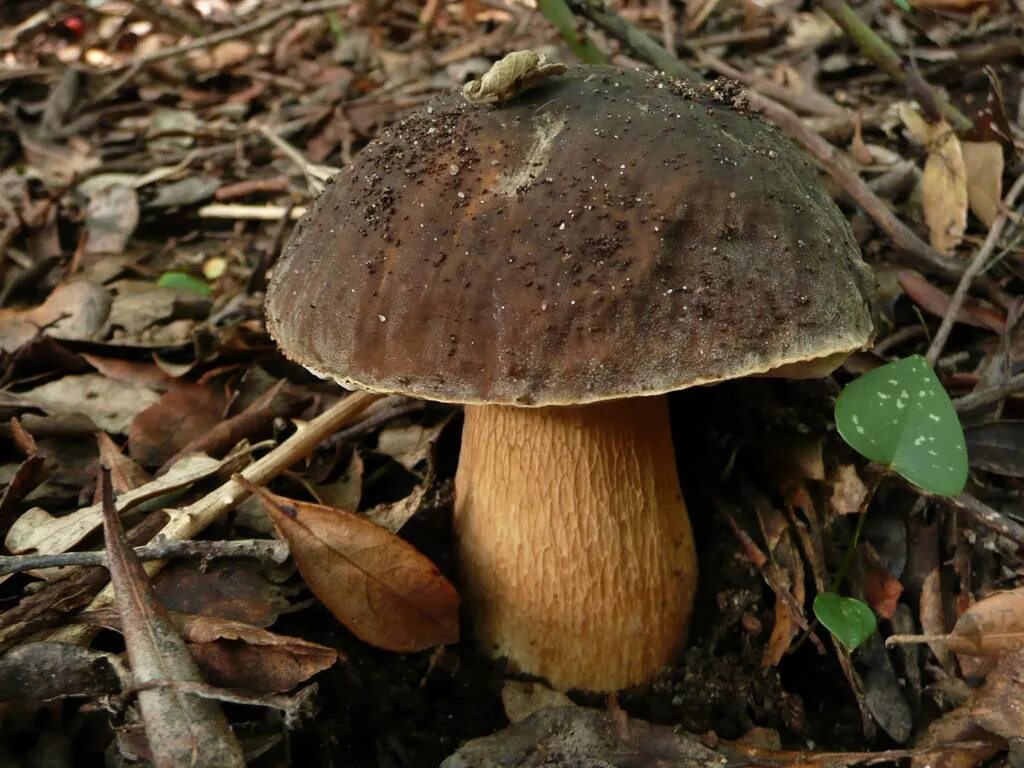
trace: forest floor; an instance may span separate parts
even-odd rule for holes
[[[1019,0],[869,0],[855,3],[776,0],[443,1],[15,0],[0,7],[0,527],[9,557],[0,558],[0,766],[123,766],[186,743],[210,766],[240,747],[251,766],[435,766],[472,740],[449,766],[717,764],[830,766],[891,760],[921,766],[1024,765],[1024,327],[1024,204],[1024,7]],[[462,419],[459,407],[399,397],[371,401],[316,378],[280,355],[264,324],[263,291],[296,219],[381,130],[484,73],[506,53],[527,48],[558,62],[595,61],[744,84],[750,104],[815,159],[876,277],[874,346],[851,355],[830,379],[800,381],[748,379],[673,393],[670,405],[681,479],[700,553],[700,584],[689,642],[676,663],[647,685],[610,696],[557,692],[480,654],[473,642],[451,543],[453,486]],[[926,354],[964,424],[971,477],[960,495],[939,497],[886,474],[868,506],[862,503],[879,472],[838,436],[832,410],[841,387],[870,370],[913,354]],[[879,628],[852,653],[816,620],[812,604],[843,569],[842,592],[869,607]],[[133,545],[154,544],[147,579],[116,532],[121,518]],[[928,635],[930,643],[885,644],[890,635]],[[179,710],[180,719],[156,717],[145,701]],[[345,549],[357,540],[373,543],[373,557]],[[113,494],[101,490],[99,466],[109,467]]]

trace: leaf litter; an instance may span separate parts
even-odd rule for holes
[[[605,760],[656,744],[673,754],[725,754],[735,763],[793,761],[819,766],[856,763],[922,732],[923,741],[899,755],[920,764],[972,766],[1015,746],[1020,617],[1021,545],[1016,481],[1021,475],[1020,328],[1013,307],[1021,290],[1019,205],[984,271],[957,309],[956,324],[936,371],[953,398],[996,391],[998,405],[963,410],[971,472],[966,505],[941,502],[888,482],[874,500],[845,590],[872,607],[882,635],[927,635],[928,644],[887,648],[872,640],[850,656],[807,617],[846,554],[871,471],[839,443],[831,424],[834,382],[743,382],[675,395],[680,452],[702,552],[702,598],[688,649],[645,691],[620,693],[621,710],[573,693],[577,708],[542,692],[504,711],[507,671],[481,658],[470,639],[416,653],[384,654],[344,627],[355,617],[385,644],[455,642],[458,577],[449,530],[458,416],[443,405],[372,416],[305,450],[269,481],[310,526],[277,515],[291,546],[304,549],[287,569],[248,559],[180,560],[155,580],[204,675],[201,685],[279,694],[300,687],[319,713],[306,721],[227,710],[246,751],[285,764],[309,764],[330,731],[350,765],[437,765],[471,738],[495,734],[453,760],[516,760],[514,744],[547,742]],[[155,13],[152,5],[105,2],[0,10],[0,429],[0,528],[25,556],[101,547],[96,467],[108,465],[134,545],[210,518],[195,534],[213,543],[274,534],[263,513],[228,478],[294,439],[342,394],[280,358],[263,328],[260,291],[291,228],[284,215],[307,207],[326,174],[345,167],[376,133],[442,91],[461,87],[510,50],[534,48],[554,61],[574,61],[539,13],[526,2],[273,3],[187,0]],[[840,383],[892,359],[921,352],[954,299],[957,275],[908,256],[929,244],[958,264],[970,258],[1002,211],[1001,199],[1021,169],[1019,5],[950,0],[853,6],[867,24],[886,39],[926,85],[940,85],[974,126],[963,131],[912,82],[894,84],[823,10],[784,4],[615,2],[607,7],[657,40],[708,53],[744,75],[751,89],[783,101],[870,187],[875,198],[840,201],[875,272],[897,276],[877,308],[879,342],[835,374]],[[0,728],[0,763],[18,763],[7,744],[60,744],[86,729],[94,764],[108,745],[123,756],[152,754],[133,712],[131,661],[118,637],[97,631],[107,576],[103,568],[30,569],[5,578],[0,623],[0,691],[32,689],[61,701],[59,725],[31,725],[38,704],[22,701]],[[340,559],[350,582],[365,585],[377,565],[358,561],[360,536],[381,543],[413,582],[383,583],[387,612],[328,598],[316,565]],[[579,19],[579,26],[617,65],[636,65],[621,39]],[[423,578],[437,612],[410,611],[403,590]],[[82,698],[127,703],[112,720],[78,711]],[[699,744],[656,729],[644,742],[646,722],[706,734]],[[883,212],[894,213],[917,240],[895,238]],[[604,736],[588,746],[572,740],[584,724]],[[503,724],[540,708],[510,732]],[[293,569],[305,557],[308,584]]]

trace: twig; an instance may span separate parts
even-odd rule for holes
[[[90,105],[105,101],[118,91],[145,67],[152,63],[181,55],[197,49],[210,47],[226,41],[248,36],[274,25],[283,19],[295,16],[302,17],[337,9],[342,4],[342,0],[305,0],[307,1],[285,5],[246,24],[198,38],[189,42],[167,48],[133,58],[105,70],[109,73],[123,72],[89,101]]]
[[[969,494],[963,493],[953,497],[943,497],[944,500],[963,511],[978,524],[1020,545],[1024,545],[1024,526],[1008,518]]]
[[[970,130],[973,126],[972,122],[949,102],[944,94],[931,87],[913,67],[906,64],[887,42],[877,35],[844,0],[821,0],[821,8],[836,22],[867,57],[896,83],[906,88],[908,92],[920,105],[923,111],[933,120],[943,117],[958,131]]]
[[[184,11],[162,0],[130,0],[139,13],[151,21],[169,26],[176,32],[196,36],[201,34],[203,29],[200,20],[189,15]]]
[[[998,213],[990,226],[987,237],[962,275],[939,327],[926,354],[926,359],[929,365],[934,367],[936,361],[941,354],[966,296],[975,278],[981,273],[997,246],[1017,197],[1024,189],[1024,174],[1020,174],[1005,197]]]
[[[1024,389],[1024,373],[1018,373],[1007,380],[1001,385],[975,392],[953,400],[953,405],[957,411],[969,411],[987,405],[996,403]]]
[[[301,17],[338,9],[345,4],[342,0],[307,0],[282,6],[247,23],[195,39],[191,41],[136,57],[116,66],[108,71],[120,71],[124,69],[138,69],[155,62],[175,57],[194,50],[211,47],[226,41],[248,36],[261,31],[286,18],[296,16]]]
[[[730,78],[734,79],[768,97],[787,104],[792,107],[806,113],[819,116],[848,117],[849,112],[826,96],[814,91],[803,93],[781,85],[759,75],[742,72],[721,59],[706,52],[700,51],[696,54],[699,62]]]
[[[314,195],[318,195],[323,189],[326,181],[337,173],[340,169],[326,165],[312,163],[305,158],[300,151],[277,134],[268,127],[264,125],[259,127],[259,132],[290,159],[303,173],[306,177],[308,186]]]
[[[280,220],[287,216],[294,220],[301,218],[307,210],[305,206],[254,205],[214,203],[199,208],[197,213],[202,218],[275,221]]]
[[[254,485],[265,485],[295,463],[306,456],[328,437],[342,427],[348,424],[383,397],[375,393],[356,391],[334,404],[319,416],[302,426],[279,446],[242,471],[241,476]],[[167,509],[168,521],[156,535],[168,540],[193,539],[248,496],[249,492],[238,482],[230,480],[194,503],[181,509]],[[49,639],[70,642],[84,641],[91,637],[93,629],[77,625],[60,628]],[[108,584],[90,603],[88,610],[97,610],[108,607],[112,603],[113,593]],[[147,563],[146,569],[151,575],[161,568],[165,561],[158,560]]]
[[[135,548],[136,555],[141,562],[171,558],[251,558],[278,564],[285,562],[289,556],[289,549],[286,541],[278,540],[249,539],[233,541],[195,541],[191,540],[158,542]],[[36,555],[0,556],[0,575],[41,569],[74,566],[106,566],[106,555],[104,551],[89,551]]]
[[[573,12],[589,20],[610,35],[622,42],[639,56],[661,71],[679,78],[698,82],[703,79],[699,73],[689,67],[644,32],[630,23],[614,12],[606,9],[603,5],[585,0],[565,0]]]

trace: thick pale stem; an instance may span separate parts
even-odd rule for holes
[[[477,638],[490,654],[507,657],[520,670],[547,678],[555,687],[609,691],[644,682],[673,660],[685,640],[697,579],[693,538],[678,481],[664,397],[643,397],[582,406],[537,408],[467,406],[456,488],[455,521],[465,597],[473,614]]]

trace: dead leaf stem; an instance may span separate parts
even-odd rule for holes
[[[994,219],[984,242],[976,252],[970,263],[961,276],[942,321],[927,351],[926,359],[932,367],[942,352],[964,300],[974,281],[986,266],[997,246],[1013,209],[1017,198],[1024,189],[1024,174],[1020,174],[1005,197],[999,211]]]
[[[243,539],[232,541],[196,541],[190,540],[157,542],[146,546],[134,548],[136,556],[141,562],[174,558],[201,558],[205,560],[217,558],[251,558],[278,564],[285,562],[289,555],[287,542],[277,540]],[[88,551],[35,555],[0,556],[0,575],[48,568],[106,566],[107,560],[104,551]]]

